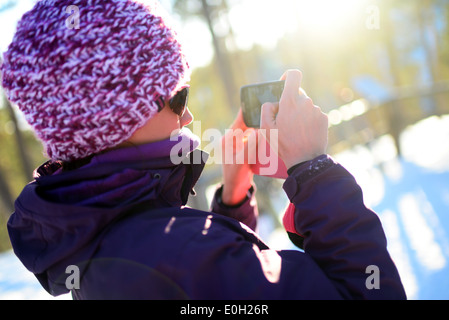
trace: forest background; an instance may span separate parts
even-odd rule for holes
[[[368,149],[376,166],[383,170],[385,160],[404,157],[401,136],[408,127],[430,117],[442,117],[449,113],[449,0],[199,0],[165,0],[161,3],[172,15],[177,26],[193,71],[189,106],[197,121],[201,121],[201,130],[212,128],[225,131],[238,113],[240,87],[249,83],[277,80],[286,69],[295,68],[303,72],[303,87],[318,106],[329,115],[330,124],[328,153],[335,156],[361,146]],[[31,182],[33,169],[45,161],[42,148],[16,107],[8,102],[0,88],[0,253],[11,248],[6,230],[6,221],[14,210],[13,203],[26,183]],[[268,219],[273,229],[281,229],[282,209],[286,202],[285,196],[281,194],[282,180],[257,177],[258,199],[261,216]],[[4,52],[12,39],[16,23],[22,14],[32,7],[34,0],[0,0],[0,52]],[[191,200],[190,205],[207,210],[211,191],[220,180],[221,170],[219,166],[212,164],[207,166],[196,188],[198,195]],[[387,151],[373,147],[381,139],[388,139],[394,148]],[[448,164],[440,164],[438,170],[446,173],[449,168]],[[448,141],[438,147],[449,151]],[[431,143],[434,137],[430,134],[423,138]],[[365,161],[361,158],[353,158],[355,162]]]

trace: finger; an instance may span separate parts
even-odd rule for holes
[[[271,103],[269,102],[262,105],[261,114],[261,121],[260,128],[263,129],[271,129],[276,127],[276,117],[279,111],[279,103]]]
[[[303,88],[300,88],[299,90],[299,94],[307,98],[308,96],[306,92]]]
[[[302,72],[298,70],[292,69],[294,70],[289,70],[283,74],[283,76],[279,79],[285,81],[287,77],[287,74],[291,72],[299,72],[301,74],[301,78],[299,86],[299,95],[301,96],[308,97],[307,93],[306,92],[302,87],[301,89],[302,79]]]
[[[285,80],[284,90],[282,95],[281,97],[281,101],[296,101],[299,95],[302,79],[302,75],[301,71],[294,69],[285,72],[283,76],[282,75],[281,80]],[[281,107],[284,105],[282,102]]]

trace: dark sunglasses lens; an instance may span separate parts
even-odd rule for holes
[[[189,88],[187,87],[178,92],[170,101],[170,108],[177,114],[181,116],[184,112],[187,105],[188,100]]]

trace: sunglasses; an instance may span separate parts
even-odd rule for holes
[[[189,92],[189,86],[185,86],[174,95],[169,101],[169,105],[172,111],[176,114],[180,116],[182,116],[184,113],[187,107]],[[165,101],[161,98],[158,102],[159,110],[160,111],[162,110],[165,105]]]

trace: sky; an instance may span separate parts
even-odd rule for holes
[[[231,27],[235,37],[235,44],[239,50],[249,50],[256,44],[270,49],[275,48],[278,40],[288,33],[295,31],[301,26],[307,26],[308,34],[323,36],[327,38],[335,38],[335,32],[341,25],[348,24],[355,19],[366,16],[368,7],[365,0],[312,0],[228,0],[229,13],[227,17],[219,17],[214,27],[217,33],[225,34],[229,32]],[[180,32],[190,63],[194,67],[199,67],[208,64],[213,55],[211,43],[211,37],[205,23],[197,18],[193,17],[181,24]],[[172,0],[166,0],[161,2],[170,13]],[[231,50],[233,46],[228,46]]]
[[[0,13],[0,31],[1,29],[0,38],[0,53],[6,51],[9,44],[12,40],[14,35],[17,23],[21,17],[24,13],[32,8],[34,1],[32,0],[19,0],[17,5],[8,10]],[[0,8],[8,2],[8,0],[0,0]]]
[[[255,43],[272,49],[276,44],[277,40],[289,32],[297,29],[300,23],[307,26],[308,33],[322,34],[326,32],[328,37],[332,37],[332,31],[342,24],[349,23],[351,17],[359,17],[366,14],[367,5],[359,5],[365,0],[316,0],[312,1],[304,0],[228,0],[230,11],[227,19],[220,17],[215,26],[216,33],[227,34],[231,24],[235,37],[235,43],[238,49],[249,50]],[[194,68],[207,65],[213,56],[212,39],[208,29],[204,22],[195,16],[183,21],[172,10],[172,0],[159,0],[163,7],[174,16],[175,26],[181,38],[190,65]],[[19,0],[16,6],[0,14],[0,52],[4,52],[14,36],[16,23],[25,12],[31,9],[35,0]],[[0,0],[0,7],[8,2],[10,0]]]

